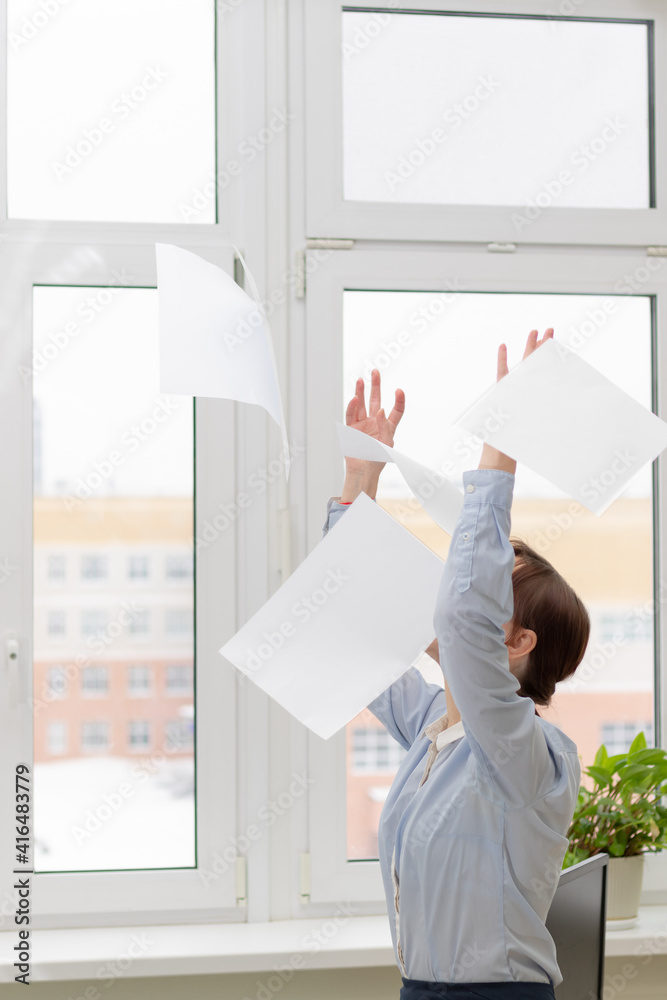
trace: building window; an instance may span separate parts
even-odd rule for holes
[[[46,730],[47,750],[48,754],[54,756],[65,754],[67,751],[67,723],[62,721],[55,721],[49,723]]]
[[[65,580],[66,576],[66,555],[49,555],[47,561],[47,576],[50,581],[56,581]]]
[[[166,694],[172,696],[186,696],[192,694],[193,678],[193,667],[189,664],[168,664],[166,668]]]
[[[193,625],[193,614],[192,609],[186,608],[171,608],[166,611],[165,625],[167,633],[171,635],[188,635],[192,633]]]
[[[107,722],[102,720],[82,722],[81,731],[81,747],[83,751],[102,751],[109,749],[109,726]]]
[[[145,697],[149,695],[152,687],[152,669],[148,666],[139,664],[128,667],[128,695],[132,697]]]
[[[66,695],[67,689],[67,677],[63,666],[59,665],[49,668],[47,675],[48,694],[50,699],[57,699],[62,698]]]
[[[132,719],[128,724],[128,749],[133,751],[150,749],[151,742],[150,737],[150,722],[142,720],[138,721]]]
[[[89,580],[97,580],[106,579],[108,575],[108,560],[106,556],[98,555],[85,555],[81,557],[81,578]]]
[[[405,756],[406,751],[382,728],[359,727],[352,730],[352,772],[357,773],[393,773],[397,770]]]
[[[149,578],[149,557],[143,556],[130,556],[128,559],[127,574],[129,579],[138,580],[144,580]]]
[[[193,725],[192,721],[178,719],[176,720],[168,720],[165,725],[165,741],[169,749],[188,750],[193,748]]]
[[[623,643],[651,643],[653,639],[653,614],[643,614],[635,608],[626,608],[602,613],[599,618],[600,641],[614,642],[621,636]]]
[[[171,555],[166,557],[166,575],[167,579],[182,580],[188,580],[192,578],[193,563],[192,554],[185,555]]]
[[[51,610],[48,614],[48,635],[52,637],[59,636],[64,636],[66,632],[66,614],[64,610]]]
[[[615,721],[602,724],[600,742],[604,744],[610,756],[625,753],[629,748],[632,742],[639,732],[643,731],[646,737],[647,746],[653,746],[654,739],[653,732],[653,722],[648,720],[627,722],[623,721]]]
[[[106,611],[98,609],[84,609],[81,615],[81,633],[85,636],[92,636],[97,632],[106,628],[108,621],[108,617]]]
[[[90,666],[82,668],[81,674],[81,692],[84,697],[103,697],[107,695],[109,686],[108,669],[106,666]]]
[[[135,636],[148,634],[150,627],[150,617],[148,609],[141,609],[133,612],[133,616],[129,626],[129,633]]]

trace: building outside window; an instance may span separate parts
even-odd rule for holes
[[[129,631],[132,636],[148,635],[150,628],[150,614],[148,609],[141,609],[134,612],[132,619],[129,625]]]
[[[50,610],[48,613],[48,623],[47,627],[49,636],[52,637],[64,636],[66,632],[66,614],[64,610]]]
[[[150,722],[142,720],[130,720],[128,724],[128,749],[131,751],[145,750],[149,749],[151,744],[150,731]]]
[[[397,770],[405,756],[406,751],[382,728],[358,727],[352,731],[352,751],[351,770],[356,773],[393,773]]]
[[[84,751],[104,751],[109,749],[109,725],[107,721],[103,720],[96,720],[92,721],[84,721],[81,726],[81,749]]]
[[[193,628],[193,614],[192,609],[186,608],[171,608],[166,610],[165,623],[166,632],[171,635],[187,635],[191,633]]]
[[[63,698],[67,692],[67,675],[62,665],[50,667],[47,674],[47,685],[50,698]]]
[[[81,614],[81,634],[84,636],[92,636],[97,632],[106,628],[109,620],[107,612],[102,609],[84,609]]]
[[[601,728],[600,743],[605,745],[608,755],[612,756],[626,752],[639,732],[643,731],[646,737],[647,746],[653,746],[654,739],[653,732],[653,722],[649,720],[642,720],[638,721],[615,721],[603,724]]]
[[[149,578],[149,557],[144,555],[133,555],[128,558],[127,569],[128,578],[134,580],[144,580]]]
[[[67,723],[63,721],[51,721],[47,727],[47,751],[50,755],[57,756],[67,753]]]
[[[174,720],[168,720],[165,725],[165,742],[169,748],[184,750],[191,748],[194,740],[193,725],[190,720],[176,719]]]
[[[127,684],[128,695],[132,697],[146,697],[150,694],[152,686],[152,667],[141,664],[128,666]]]
[[[193,667],[189,664],[167,664],[166,671],[166,694],[173,696],[185,696],[192,694],[193,678]]]
[[[166,575],[167,579],[176,580],[187,580],[192,577],[193,567],[193,562],[192,553],[187,554],[171,555],[166,556]]]
[[[59,581],[66,579],[66,556],[59,554],[50,554],[47,559],[47,576],[50,581]]]
[[[108,694],[109,686],[109,674],[108,667],[100,665],[93,665],[91,666],[83,667],[81,671],[81,692],[84,697],[103,697]]]
[[[99,580],[106,579],[108,575],[108,558],[104,555],[85,555],[81,557],[81,575],[82,579],[91,580]]]

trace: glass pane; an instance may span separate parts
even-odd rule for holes
[[[155,289],[38,287],[34,289],[34,345],[32,377],[34,396],[34,668],[35,868],[42,871],[182,867],[195,865],[193,663],[193,400],[158,394],[157,298]],[[190,570],[176,579],[165,572],[171,561]],[[86,308],[95,318],[81,324]],[[91,297],[105,308],[90,310]],[[68,335],[77,321],[77,335]]]
[[[373,366],[382,371],[384,404],[389,405],[398,386],[406,391],[406,415],[397,432],[397,446],[405,453],[461,482],[460,471],[478,466],[481,442],[471,437],[455,457],[442,446],[436,429],[446,427],[494,381],[497,344],[507,342],[511,366],[520,360],[528,331],[554,326],[557,337],[642,404],[651,407],[651,310],[649,297],[619,296],[346,291],[344,295],[344,391],[341,405],[351,397],[358,374],[368,379]],[[553,563],[584,601],[591,616],[591,637],[587,653],[574,678],[560,685],[549,708],[539,712],[574,739],[586,767],[603,741],[616,748],[627,745],[641,728],[653,740],[653,690],[654,686],[652,485],[650,468],[641,473],[601,518],[576,505],[549,482],[519,464],[511,529]],[[348,726],[348,857],[355,860],[377,856],[377,823],[384,797],[400,761],[389,753],[383,760],[368,736],[354,731],[382,727],[367,710]],[[394,465],[385,466],[377,499],[388,511],[444,559],[450,539],[412,499]],[[423,655],[418,664],[429,681],[442,684],[442,675],[436,663]]]
[[[490,16],[462,16],[419,13],[343,12],[343,94],[344,198],[355,201],[531,206],[533,212],[549,206],[648,208],[650,201],[649,164],[649,85],[647,25],[638,23]]]
[[[8,210],[11,218],[62,220],[215,223],[215,195],[195,194],[215,177],[215,107],[214,4],[209,0],[99,0],[94,3],[63,4],[54,0],[37,5],[31,0],[8,0]]]

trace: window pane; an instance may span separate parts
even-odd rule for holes
[[[8,211],[11,218],[145,222],[216,222],[215,197],[209,197],[192,212],[195,191],[215,176],[214,4],[209,0],[98,0],[93,3],[38,5],[31,0],[8,0]],[[190,206],[190,216],[184,217],[183,206]]]
[[[646,24],[520,17],[446,15],[442,14],[343,12],[343,88],[344,198],[361,201],[550,207],[650,207],[648,42]]]
[[[344,387],[340,408],[352,396],[357,375],[369,379],[373,366],[382,372],[384,405],[390,405],[396,387],[406,390],[407,414],[398,431],[396,442],[401,451],[460,482],[461,471],[477,466],[482,442],[469,436],[456,454],[447,451],[436,428],[445,428],[494,381],[497,344],[507,342],[511,366],[521,358],[528,331],[554,326],[557,337],[642,404],[651,408],[651,310],[649,297],[564,295],[346,291],[344,295]],[[574,739],[585,766],[591,764],[597,747],[606,740],[625,749],[640,729],[653,740],[654,643],[653,638],[653,550],[651,469],[644,470],[601,518],[576,505],[544,479],[519,464],[511,529],[552,562],[581,597],[591,614],[591,637],[586,656],[572,679],[559,686],[550,708],[539,712]],[[382,800],[400,761],[379,737],[373,745],[367,729],[381,726],[367,710],[348,726],[348,855],[352,860],[377,856],[377,826]],[[413,500],[394,465],[389,464],[382,473],[378,502],[441,557],[445,558],[450,539]],[[443,682],[438,665],[424,655],[418,665],[429,681]],[[373,775],[360,767],[361,753],[374,769]]]
[[[43,871],[193,866],[195,857],[193,666],[193,575],[174,584],[161,572],[148,574],[149,564],[162,567],[173,553],[192,556],[193,520],[193,400],[158,394],[157,298],[154,289],[123,289],[82,333],[54,352],[53,333],[63,328],[92,290],[62,287],[34,288],[34,351],[44,361],[32,371],[34,411],[42,431],[34,437],[35,636],[34,692],[36,869]],[[167,661],[188,671],[189,684],[179,675],[178,686],[166,691]],[[164,621],[168,611],[179,628],[167,639]],[[71,568],[63,579],[63,564]]]

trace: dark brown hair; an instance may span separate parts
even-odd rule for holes
[[[512,640],[522,628],[534,631],[537,637],[536,645],[529,655],[527,668],[517,677],[521,685],[518,694],[531,698],[538,705],[548,706],[557,683],[572,675],[584,656],[590,633],[590,620],[585,606],[571,587],[548,561],[523,541],[513,538],[511,542],[515,553],[515,565],[512,576],[514,603],[514,611],[508,641]]]

